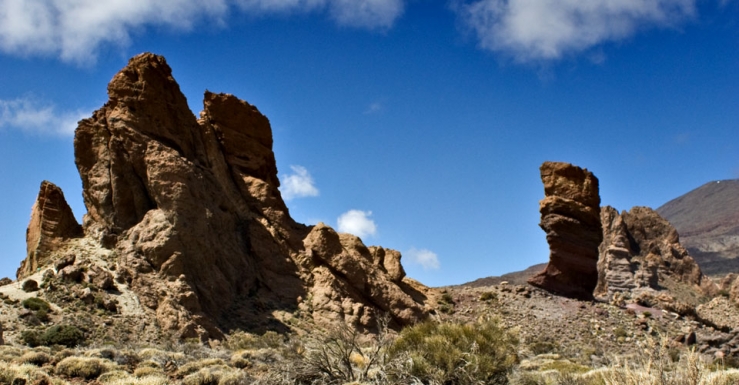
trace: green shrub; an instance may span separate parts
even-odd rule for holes
[[[56,325],[49,328],[41,335],[41,339],[44,345],[48,346],[55,345],[62,345],[68,347],[74,347],[83,344],[85,340],[84,334],[78,327],[71,325]]]
[[[21,334],[21,339],[23,343],[31,347],[35,347],[41,345],[42,345],[42,341],[38,332],[34,330],[24,330]]]
[[[50,305],[44,300],[40,298],[35,297],[31,297],[22,301],[22,306],[27,309],[35,311],[43,310],[47,312],[51,311]]]
[[[507,384],[507,375],[517,361],[516,348],[519,342],[514,334],[502,328],[497,320],[477,323],[464,325],[460,324],[427,322],[404,329],[389,351],[392,358],[407,356],[410,365],[407,369],[411,375],[426,383],[457,384],[461,385],[482,383],[491,384]]]
[[[480,300],[485,301],[495,301],[499,298],[498,297],[497,293],[490,291],[486,291],[488,292],[483,292],[480,297]]]
[[[21,333],[21,340],[27,345],[33,347],[41,345],[47,346],[58,345],[62,345],[68,347],[74,347],[83,344],[85,340],[83,332],[77,327],[70,325],[56,325],[47,329],[44,333],[40,334],[36,331],[32,330],[26,330]]]

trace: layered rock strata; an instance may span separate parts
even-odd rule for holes
[[[81,237],[83,233],[82,228],[77,221],[60,188],[49,181],[42,181],[37,199],[32,208],[31,219],[26,233],[27,257],[21,264],[16,274],[18,279],[22,279],[34,273],[41,267],[50,263],[54,251],[68,239]]]
[[[668,276],[676,281],[707,290],[711,283],[703,275],[698,265],[680,243],[678,233],[674,227],[650,207],[635,207],[620,214],[613,208],[608,206],[601,209],[601,216],[603,227],[603,242],[599,247],[600,254],[598,263],[599,281],[594,294],[599,297],[608,297],[617,292],[638,291],[647,289],[658,290],[665,288],[660,285]]]
[[[527,280],[530,284],[561,295],[575,298],[590,299],[598,281],[597,263],[598,259],[598,248],[602,239],[602,233],[600,221],[600,203],[598,180],[590,171],[566,163],[556,162],[545,162],[540,169],[542,182],[544,183],[545,197],[540,203],[541,220],[540,227],[545,231],[550,248],[550,260],[544,271]]]
[[[311,227],[295,223],[281,197],[269,120],[253,106],[229,94],[205,92],[204,107],[199,119],[195,119],[164,58],[151,54],[136,55],[112,80],[108,87],[109,101],[90,118],[80,122],[74,138],[75,159],[83,184],[83,198],[88,211],[83,220],[85,236],[115,252],[117,277],[133,290],[144,307],[154,314],[161,329],[184,338],[217,338],[230,329],[280,326],[273,316],[277,311],[300,312],[319,323],[340,321],[371,330],[378,316],[389,314],[394,325],[407,325],[424,319],[431,309],[430,290],[404,277],[399,252],[364,245],[358,237],[337,233],[323,224]]]

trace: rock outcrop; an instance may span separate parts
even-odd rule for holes
[[[540,227],[546,232],[550,250],[550,260],[545,270],[529,279],[530,284],[568,297],[590,299],[598,281],[597,263],[598,259],[598,248],[602,239],[602,233],[600,221],[600,202],[598,180],[591,172],[567,163],[553,162],[545,162],[540,169],[545,191],[545,197],[540,203],[541,220]]]
[[[541,167],[541,174],[545,189],[545,198],[539,203],[542,217],[540,225],[546,233],[550,249],[550,260],[544,271],[530,278],[528,283],[561,295],[582,299],[591,299],[594,295],[601,299],[611,299],[616,293],[632,295],[643,291],[688,288],[699,295],[712,295],[718,290],[711,280],[703,275],[698,265],[680,243],[677,230],[654,210],[646,207],[635,207],[620,214],[617,210],[609,206],[601,208],[598,187],[598,179],[588,171],[567,163],[545,162]]]
[[[60,188],[49,181],[43,181],[36,201],[33,206],[29,225],[26,233],[27,257],[21,264],[16,274],[18,279],[22,279],[36,272],[40,267],[49,264],[53,251],[59,248],[65,240],[82,236],[82,228],[77,221]]]
[[[113,78],[108,87],[109,101],[90,118],[80,122],[75,134],[75,159],[83,184],[83,198],[88,211],[83,222],[86,237],[111,250],[115,256],[115,277],[134,291],[147,312],[154,313],[161,330],[185,338],[217,338],[230,329],[279,328],[275,313],[282,311],[303,313],[316,322],[347,321],[359,328],[372,329],[378,316],[388,313],[394,325],[405,325],[424,319],[431,309],[429,289],[404,277],[399,253],[378,247],[368,248],[357,237],[337,233],[323,224],[311,227],[294,222],[280,194],[269,120],[253,106],[229,94],[205,93],[203,110],[196,120],[163,57],[144,53],[131,59],[128,65]],[[108,275],[98,271],[97,275],[110,284]]]
[[[606,297],[618,292],[630,291],[635,292],[646,289],[659,290],[664,289],[662,285],[668,279],[707,290],[712,286],[709,280],[703,276],[698,265],[680,243],[677,230],[654,210],[647,207],[635,207],[620,214],[613,208],[608,206],[601,209],[601,216],[603,227],[603,242],[599,247],[600,254],[598,263],[599,281],[594,294],[599,297]]]

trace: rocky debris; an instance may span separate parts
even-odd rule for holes
[[[739,328],[726,332],[718,331],[707,329],[697,331],[695,343],[697,346],[697,351],[705,355],[717,358],[725,358],[732,357],[734,360],[739,359]]]
[[[2,277],[4,278],[0,279],[0,286],[4,286],[13,283],[13,282],[10,278],[6,277]]]
[[[75,161],[83,183],[83,198],[88,211],[83,220],[85,239],[110,250],[116,267],[113,275],[108,269],[96,270],[92,261],[59,261],[58,277],[74,282],[85,280],[105,290],[116,282],[133,290],[144,314],[152,315],[163,332],[185,338],[220,338],[223,330],[242,329],[259,330],[280,328],[280,321],[274,318],[275,311],[298,311],[317,324],[344,320],[361,329],[373,330],[378,316],[389,313],[393,325],[407,325],[424,319],[433,308],[434,291],[406,278],[400,262],[400,252],[377,247],[367,248],[358,237],[337,233],[323,224],[313,227],[295,223],[281,197],[269,121],[253,106],[231,95],[205,92],[203,110],[196,120],[163,57],[144,53],[131,59],[128,65],[113,77],[108,87],[109,101],[90,118],[81,121],[74,136]],[[84,252],[57,247],[58,259]]]
[[[83,278],[84,272],[82,267],[78,265],[71,265],[65,267],[58,271],[57,276],[61,278],[64,281],[77,282],[81,282]]]
[[[36,201],[32,209],[31,218],[26,234],[27,250],[27,257],[21,264],[16,274],[18,279],[22,279],[34,273],[39,269],[50,263],[52,252],[59,248],[65,240],[82,236],[82,228],[77,222],[60,188],[49,181],[43,181]]]
[[[739,309],[734,303],[724,296],[718,296],[710,301],[695,308],[695,311],[700,319],[704,322],[713,325],[715,328],[723,330],[730,330],[735,328],[739,328]]]
[[[611,298],[615,292],[631,292],[635,294],[645,290],[663,290],[665,277],[671,277],[675,281],[693,286],[699,291],[708,293],[715,292],[712,281],[703,276],[698,265],[680,243],[678,234],[674,227],[655,211],[647,207],[635,207],[620,214],[613,208],[609,206],[601,208],[601,218],[603,229],[603,241],[599,248],[600,255],[598,262],[599,281],[595,291],[596,297]]]
[[[66,267],[74,264],[76,260],[76,256],[74,254],[70,254],[60,259],[55,262],[54,267],[57,271],[61,270]]]
[[[541,220],[540,227],[546,232],[550,250],[550,260],[545,270],[528,280],[530,284],[568,297],[590,299],[598,281],[597,263],[598,259],[598,248],[602,239],[602,233],[600,221],[600,203],[598,180],[590,171],[566,163],[556,162],[546,162],[540,168],[541,176],[545,191],[545,197],[540,203]]]

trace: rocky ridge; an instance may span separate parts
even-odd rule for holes
[[[346,322],[366,331],[374,329],[377,317],[388,313],[394,325],[407,325],[423,319],[433,310],[435,292],[404,276],[400,253],[380,247],[366,247],[358,237],[338,233],[326,225],[306,226],[293,221],[280,195],[269,120],[253,106],[228,94],[205,92],[204,107],[198,120],[192,115],[164,57],[146,53],[132,58],[126,67],[113,77],[108,87],[109,101],[90,118],[81,121],[74,135],[75,161],[83,182],[83,197],[87,212],[83,219],[84,241],[93,247],[78,249],[66,238],[83,236],[66,218],[73,218],[60,192],[43,184],[38,202],[54,202],[35,208],[28,234],[41,234],[41,242],[29,241],[29,256],[18,271],[19,281],[40,270],[50,270],[47,282],[89,282],[107,296],[114,297],[122,285],[135,294],[144,316],[155,320],[162,333],[184,338],[219,338],[230,329],[280,329],[294,313],[319,324]],[[53,265],[69,256],[73,257],[67,266]],[[52,285],[42,289],[48,291],[59,287]],[[94,261],[105,261],[104,267]]]

